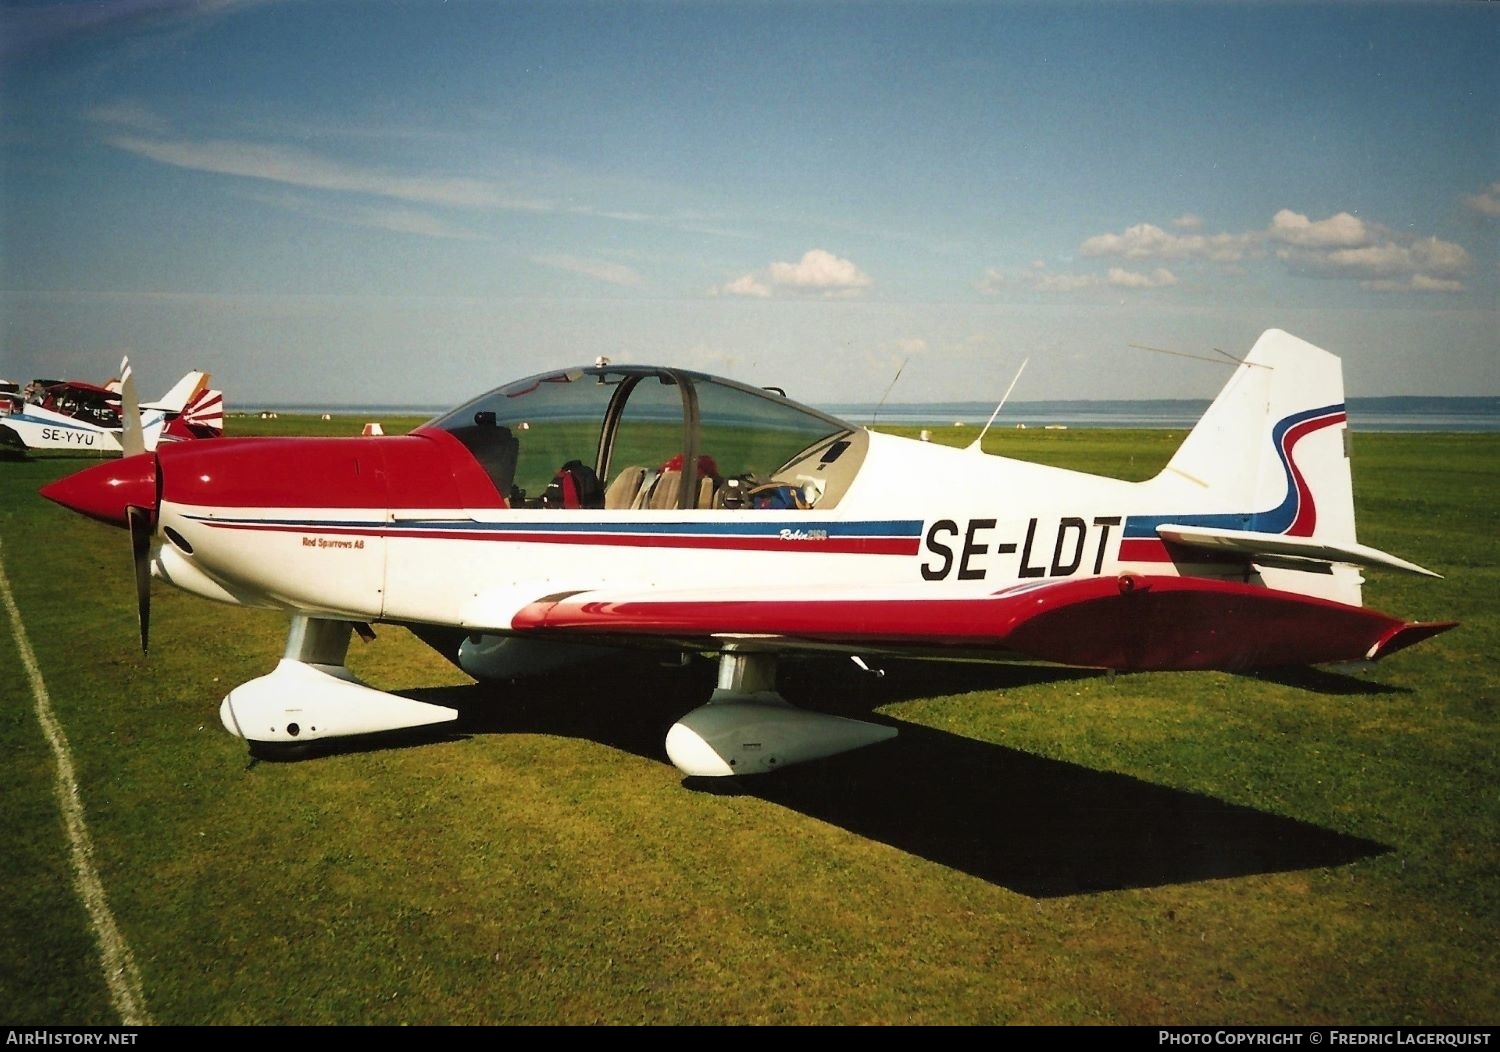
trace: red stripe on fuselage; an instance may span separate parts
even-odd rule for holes
[[[201,524],[214,528],[246,531],[449,541],[460,540],[505,543],[703,549],[912,556],[919,552],[918,538],[892,537],[837,537],[816,541],[796,540],[770,536],[638,534],[611,532],[593,534],[542,530],[531,531],[467,529],[460,528],[418,529],[395,527],[326,525],[314,522],[296,524],[223,521],[204,519]]]

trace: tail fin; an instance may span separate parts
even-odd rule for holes
[[[1277,329],[1264,333],[1166,467],[1164,474],[1174,475],[1225,498],[1221,503],[1247,512],[1241,529],[1344,543],[1355,542],[1352,485],[1346,445],[1347,434],[1341,362],[1336,356]]]
[[[186,405],[180,415],[173,416],[167,422],[162,436],[164,440],[181,441],[222,436],[224,417],[224,399],[221,390],[202,389]]]
[[[207,389],[211,379],[210,374],[198,371],[191,371],[183,376],[159,401],[141,405],[142,410],[153,409],[160,410],[170,413],[182,413],[185,407]]]
[[[1357,544],[1341,363],[1337,357],[1283,331],[1265,331],[1154,484],[1190,507],[1202,507],[1204,514],[1185,515],[1155,524],[1157,534],[1178,544],[1250,555],[1267,586],[1359,605],[1362,579],[1351,564],[1381,564],[1427,572]]]

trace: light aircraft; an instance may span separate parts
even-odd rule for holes
[[[504,680],[643,647],[718,655],[717,689],[666,732],[666,753],[683,772],[697,776],[761,773],[890,738],[893,728],[792,707],[775,691],[778,658],[804,652],[1027,661],[1116,670],[1233,670],[1377,659],[1452,627],[1452,622],[1410,623],[1361,607],[1361,568],[1438,575],[1356,541],[1341,365],[1337,357],[1276,329],[1265,332],[1158,477],[1137,484],[891,436],[856,427],[769,391],[686,370],[607,364],[547,372],[500,387],[401,437],[234,439],[175,445],[90,467],[42,489],[48,499],[131,532],[144,648],[152,575],[208,599],[287,612],[292,623],[283,658],[271,673],[232,689],[220,705],[223,725],[266,756],[312,741],[451,722],[457,711],[372,689],[344,667],[350,635],[376,621],[409,626],[426,638],[445,627],[463,641],[449,656],[475,678]]]
[[[122,361],[120,378],[101,387],[81,381],[34,381],[23,395],[4,395],[0,411],[0,445],[16,449],[70,449],[96,453],[123,452],[122,433],[125,423],[122,407],[125,386],[134,384],[128,358]],[[154,450],[159,443],[215,437],[223,433],[223,392],[210,389],[210,374],[193,370],[182,377],[160,400],[138,406],[138,420],[146,450]]]

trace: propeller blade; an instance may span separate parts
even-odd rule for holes
[[[139,626],[142,654],[146,653],[148,648],[150,605],[150,544],[153,531],[150,509],[132,505],[126,509],[130,533],[135,579]]]
[[[137,392],[128,358],[122,359],[121,370],[121,416],[122,426],[121,443],[125,457],[145,452],[145,443]]]

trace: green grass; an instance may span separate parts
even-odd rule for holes
[[[137,654],[126,537],[42,502],[36,487],[85,463],[60,456],[0,464],[0,552],[73,756],[109,902],[141,968],[149,1011],[161,1023],[1490,1023],[1500,1015],[1500,780],[1495,777],[1499,562],[1493,509],[1500,435],[1356,435],[1353,449],[1362,540],[1447,573],[1442,582],[1371,573],[1366,602],[1407,618],[1459,618],[1464,626],[1356,676],[1098,675],[893,663],[880,681],[833,661],[790,666],[788,693],[825,709],[902,721],[895,742],[779,774],[737,793],[696,791],[666,762],[660,742],[669,722],[702,699],[705,670],[632,669],[480,691],[399,628],[350,654],[354,671],[386,689],[446,688],[466,709],[466,737],[287,764],[254,763],[218,723],[217,704],[228,687],[270,670],[284,642],[284,620],[155,589],[151,657]],[[47,748],[8,625],[0,644],[1,852],[0,1023],[114,1023],[87,920],[74,892]],[[986,437],[988,450],[1136,479],[1155,474],[1182,436],[1169,432],[1002,431]],[[230,420],[232,431],[358,433],[361,419]],[[969,441],[975,429],[933,428],[935,440]],[[383,420],[388,433],[420,422]]]

